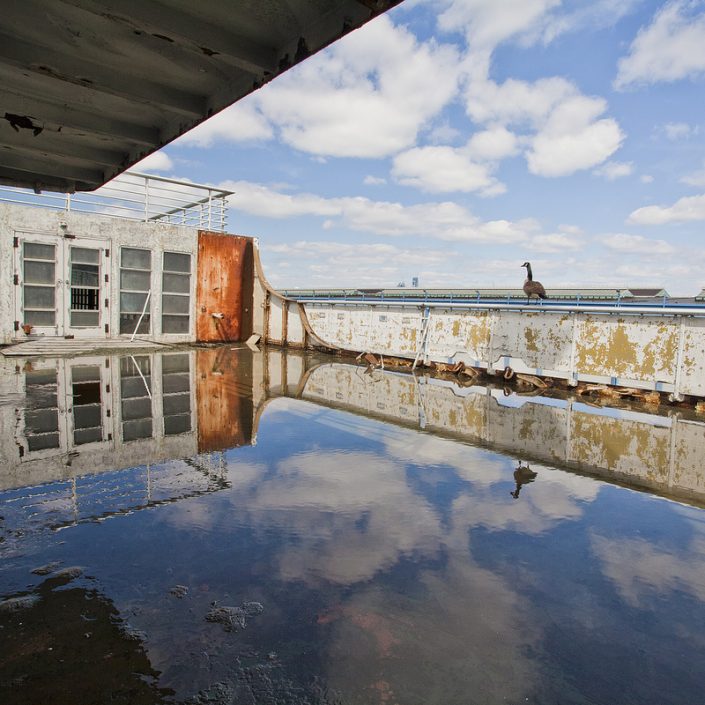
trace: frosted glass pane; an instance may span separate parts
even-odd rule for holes
[[[24,280],[26,283],[49,284],[55,284],[55,263],[45,262],[24,261]]]
[[[83,444],[102,441],[102,428],[98,427],[99,428],[81,429],[74,430],[74,444],[78,446]]]
[[[25,425],[26,433],[40,433],[58,431],[58,413],[57,409],[37,409],[39,410],[27,411],[25,415]]]
[[[190,273],[190,264],[191,256],[187,254],[164,252],[163,268],[165,271],[182,272]]]
[[[162,309],[165,314],[176,314],[180,313],[184,314],[188,314],[190,309],[190,300],[188,296],[167,295],[163,295],[162,300]]]
[[[74,416],[74,425],[76,429],[100,427],[102,423],[101,409],[100,405],[92,405],[88,406],[74,406],[73,412]]]
[[[127,399],[137,397],[143,397],[148,396],[147,388],[149,387],[151,392],[151,376],[145,376],[144,381],[141,377],[137,376],[135,377],[126,377],[121,380],[121,394],[123,399]]]
[[[152,436],[152,419],[140,419],[123,423],[123,440],[128,441],[143,438],[148,438]]]
[[[151,270],[151,252],[148,250],[129,248],[122,248],[121,253],[121,267],[147,270]]]
[[[60,443],[59,434],[57,433],[51,433],[34,436],[27,436],[27,442],[29,451],[35,451],[53,448],[58,448]]]
[[[96,327],[100,324],[99,315],[100,315],[98,311],[71,311],[71,326],[76,327]]]
[[[122,270],[120,274],[120,288],[124,290],[141,291],[147,292],[150,288],[150,282],[151,276],[149,272],[145,272]]]
[[[188,393],[182,394],[168,395],[163,397],[163,412],[165,416],[183,413],[190,413],[190,394]]]
[[[122,420],[132,420],[142,418],[147,418],[152,416],[151,398],[145,397],[144,398],[130,399],[129,400],[123,399],[122,406]]]
[[[52,311],[38,311],[24,310],[24,323],[36,326],[55,326],[55,313]]]
[[[72,381],[74,384],[84,382],[100,381],[100,368],[95,366],[77,366],[72,368]],[[99,398],[99,388],[97,391]]]
[[[189,331],[189,316],[182,316],[164,315],[162,318],[162,332],[167,334],[188,333]]]
[[[191,430],[191,417],[189,413],[185,415],[173,416],[164,417],[164,433],[168,436],[187,432]]]
[[[54,309],[55,287],[46,287],[24,286],[24,307],[31,309]]]
[[[162,279],[162,288],[164,293],[182,293],[186,294],[190,293],[190,275],[172,274],[164,273]]]
[[[55,260],[55,246],[51,245],[32,243],[24,243],[24,257],[30,259],[34,259]]]
[[[190,388],[190,377],[188,373],[171,373],[167,374],[164,374],[162,379],[163,385],[163,392],[166,394],[188,391]]]
[[[99,257],[100,251],[96,249],[81,248],[75,247],[71,247],[71,259],[72,263],[99,264]]]
[[[94,265],[86,264],[77,264],[73,263],[71,269],[71,284],[74,286],[97,287],[99,286],[99,267]]]
[[[140,318],[140,314],[134,313],[122,313],[120,316],[120,334],[133,334]],[[146,312],[138,326],[137,334],[150,334],[150,314]]]
[[[144,307],[147,297],[147,293],[120,293],[120,310],[124,313],[141,313]]]
[[[176,372],[190,372],[190,355],[186,352],[185,354],[169,355],[164,355],[162,358],[162,367],[163,373]]]

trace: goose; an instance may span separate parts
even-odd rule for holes
[[[523,288],[524,293],[527,295],[527,303],[529,303],[531,298],[534,297],[542,299],[547,299],[546,291],[541,283],[533,280],[531,265],[528,261],[521,266],[527,268],[527,277],[524,283]]]
[[[525,484],[531,483],[537,477],[538,473],[530,469],[528,462],[525,467],[520,459],[518,466],[513,473],[516,486],[514,491],[510,493],[514,499],[518,499],[520,493],[521,487]]]

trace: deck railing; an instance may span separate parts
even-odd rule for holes
[[[227,198],[232,192],[214,187],[147,174],[127,171],[123,173],[95,191],[66,194],[50,192],[35,193],[31,190],[12,187],[0,187],[0,201],[59,210],[84,212],[142,221],[153,221],[217,231],[227,231],[228,205]]]

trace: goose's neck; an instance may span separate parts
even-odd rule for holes
[[[527,279],[530,281],[534,280],[533,279],[531,266],[529,263],[527,266]]]

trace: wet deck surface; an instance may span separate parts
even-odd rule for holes
[[[661,410],[582,409],[559,399],[499,399],[489,390],[441,384],[290,353],[221,349],[4,363],[0,393],[2,424],[0,486],[0,703],[82,705],[90,703],[385,704],[680,705],[701,702],[705,673],[705,479],[699,470],[704,419],[676,419]]]

